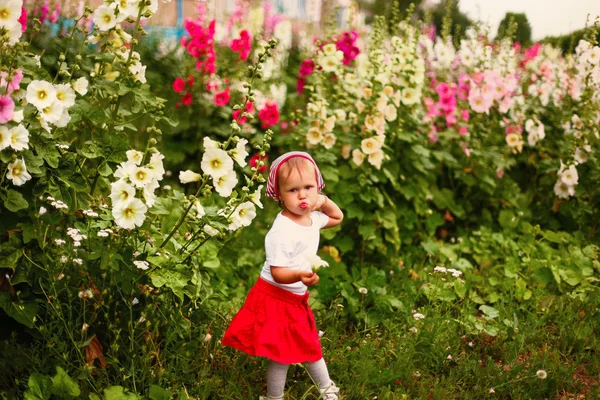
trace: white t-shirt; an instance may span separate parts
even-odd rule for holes
[[[318,249],[320,236],[320,230],[329,222],[329,218],[325,213],[312,211],[310,217],[312,222],[311,226],[303,226],[296,223],[281,213],[278,214],[271,228],[265,238],[265,244],[266,260],[260,275],[261,277],[274,285],[294,293],[301,295],[305,293],[308,287],[300,281],[292,284],[280,284],[275,281],[271,273],[270,266],[284,267],[302,270],[311,271],[310,263],[307,259],[308,256],[316,255]]]

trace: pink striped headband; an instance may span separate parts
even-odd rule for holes
[[[277,158],[271,165],[266,188],[266,196],[277,199],[278,197],[277,180],[279,169],[285,162],[294,157],[300,157],[309,160],[314,165],[316,174],[317,184],[317,190],[321,191],[325,185],[320,171],[314,159],[306,152],[292,151],[284,154]]]

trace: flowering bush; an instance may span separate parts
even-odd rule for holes
[[[51,67],[45,67],[54,54],[34,54],[21,37],[21,1],[10,3],[3,32],[1,78],[5,90],[0,101],[0,212],[5,216],[0,223],[4,235],[0,243],[0,257],[4,260],[1,285],[0,306],[9,317],[35,331],[43,345],[50,343],[48,352],[41,355],[37,369],[49,371],[58,363],[68,363],[70,373],[101,376],[105,385],[120,383],[132,391],[144,392],[162,371],[153,358],[138,357],[149,350],[153,340],[160,341],[180,331],[170,323],[185,324],[201,300],[211,294],[208,269],[236,258],[236,250],[226,242],[241,228],[250,225],[260,204],[262,160],[248,167],[248,141],[236,135],[242,128],[230,117],[230,135],[222,142],[204,138],[201,160],[194,169],[178,173],[181,184],[190,184],[196,195],[187,195],[166,185],[165,155],[156,147],[163,129],[171,129],[175,122],[165,116],[165,100],[154,95],[146,81],[146,67],[137,51],[140,37],[146,33],[141,23],[156,11],[157,2],[133,1],[119,3],[108,1],[94,10],[87,8],[60,40],[70,52],[60,52]],[[236,109],[249,109],[252,86],[275,44],[272,40],[257,54],[257,64],[250,64],[249,83],[239,83],[248,89]],[[268,131],[254,142],[257,154],[265,156],[272,133]],[[51,28],[34,19],[24,32],[33,38]],[[140,375],[135,383],[117,377],[125,368]],[[190,310],[167,318],[173,304]],[[90,32],[82,21],[92,18],[95,28]],[[81,385],[84,392],[96,391],[93,385]],[[146,145],[140,150],[130,147],[141,142]],[[181,345],[172,341],[165,348]]]

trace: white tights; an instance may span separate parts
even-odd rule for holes
[[[270,398],[283,398],[283,396],[289,364],[283,364],[270,360],[267,369],[267,393]],[[325,361],[323,358],[315,362],[306,364],[306,367],[309,374],[314,383],[321,389],[329,387],[332,384]]]

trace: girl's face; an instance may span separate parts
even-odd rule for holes
[[[294,168],[293,167],[289,170],[280,171],[279,188],[279,198],[283,203],[285,210],[292,214],[291,217],[304,217],[309,216],[316,204],[318,199],[317,183],[315,170],[313,164],[307,163]]]

